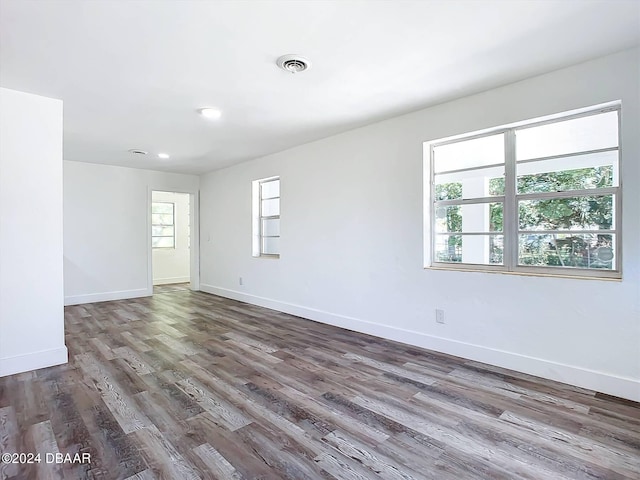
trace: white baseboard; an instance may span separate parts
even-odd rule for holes
[[[73,296],[66,296],[64,300],[65,306],[107,301],[144,297],[152,295],[152,290],[146,288],[140,289],[121,291],[106,292]]]
[[[4,358],[0,358],[0,377],[34,370],[53,366],[63,364],[68,362],[68,352],[65,345],[59,348],[16,356]]]
[[[612,395],[640,402],[640,381],[630,378],[626,378],[511,352],[481,346],[375,323],[355,318],[253,295],[201,283],[200,290],[217,295],[272,309],[320,322],[363,333],[492,365]]]
[[[190,276],[185,276],[187,277],[173,277],[154,279],[153,282],[154,285],[163,285],[168,284],[181,283],[190,282]]]

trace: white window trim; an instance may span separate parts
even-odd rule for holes
[[[475,271],[507,274],[612,280],[622,280],[622,185],[623,181],[622,168],[622,152],[621,101],[615,101],[526,121],[519,122],[424,143],[424,168],[428,169],[429,175],[424,175],[425,199],[428,203],[425,207],[424,223],[425,247],[425,268],[460,271]],[[503,219],[503,233],[504,238],[503,265],[492,265],[439,262],[434,260],[436,239],[435,228],[435,192],[434,147],[442,146],[501,133],[505,134],[505,195],[464,200],[439,201],[437,205],[482,203],[489,201],[504,202]],[[617,110],[618,116],[618,147],[531,159],[525,161],[534,161],[580,155],[610,150],[618,150],[618,185],[615,187],[529,194],[516,194],[515,131]],[[615,234],[615,268],[611,270],[564,267],[518,265],[518,226],[517,205],[519,200],[597,195],[614,194],[615,202],[615,224],[613,230],[597,230],[601,234]],[[478,170],[475,166],[467,170]]]
[[[252,182],[253,216],[253,257],[279,259],[280,253],[277,254],[263,253],[263,239],[265,236],[262,231],[262,219],[280,219],[280,215],[262,216],[262,200],[274,199],[277,198],[280,204],[281,194],[277,197],[262,198],[262,184],[281,179],[278,175],[257,180]]]

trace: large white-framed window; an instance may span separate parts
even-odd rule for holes
[[[175,248],[175,204],[171,202],[152,202],[152,248]]]
[[[253,256],[279,258],[280,254],[280,177],[270,177],[253,181]]]
[[[609,278],[621,278],[621,237],[620,120],[620,103],[616,102],[562,115],[520,123],[449,139],[425,143],[425,153],[428,157],[429,199],[429,266],[437,268]]]

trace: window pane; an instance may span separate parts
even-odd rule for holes
[[[262,254],[279,254],[280,252],[279,245],[280,237],[263,237],[262,240]]]
[[[169,236],[173,237],[174,235],[174,227],[172,226],[152,226],[152,235],[155,236]]]
[[[433,147],[434,161],[434,170],[436,173],[440,172],[470,168],[494,164],[499,164],[504,163],[504,134],[498,134],[485,137],[439,146]]]
[[[152,204],[152,213],[164,213],[173,214],[173,203],[165,203],[155,202],[153,203]]]
[[[435,190],[435,196],[436,200],[447,200],[464,198],[467,199],[501,195],[504,195],[504,180],[505,166],[500,166],[462,172],[438,174],[434,176]]]
[[[605,195],[601,196],[587,196],[533,200],[519,201],[519,230],[560,230],[571,229],[592,230],[613,229],[614,211],[614,195]]]
[[[501,196],[505,194],[505,183],[504,173],[499,177],[489,178],[489,196],[494,196],[499,195]]]
[[[435,229],[437,233],[462,232],[502,232],[503,228],[503,202],[496,202],[494,203],[484,203],[468,205],[460,205],[436,206],[435,213]]]
[[[152,237],[152,246],[155,248],[174,248],[174,238],[172,237]]]
[[[518,263],[522,265],[576,268],[605,269],[615,269],[615,248],[614,235],[607,234],[603,235],[595,234],[542,234],[520,234],[519,239],[519,248]]]
[[[443,175],[435,175],[435,200],[438,201],[445,200],[462,199],[462,182],[452,182],[446,183],[446,180],[442,180]]]
[[[617,167],[618,163],[618,151],[602,153],[531,162],[517,165],[518,177],[517,181],[518,193],[529,193],[612,187],[618,185]]]
[[[264,200],[262,202],[262,207],[261,216],[275,216],[280,214],[280,201],[277,197],[276,199]]]
[[[280,236],[280,218],[276,219],[262,219],[262,236]]]
[[[504,239],[503,235],[468,235],[461,234],[457,235],[437,235],[435,239],[435,250],[434,259],[436,262],[499,265],[503,264],[503,245]]]
[[[280,197],[280,179],[261,183],[262,192],[262,198]]]
[[[152,225],[173,225],[173,215],[171,214],[152,214]]]
[[[617,111],[613,111],[544,125],[536,127],[520,129],[516,130],[516,159],[520,160],[614,147],[618,147],[618,116]]]

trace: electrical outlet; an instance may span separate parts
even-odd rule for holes
[[[239,280],[239,285],[243,285],[243,279],[240,275]]]
[[[446,323],[445,322],[445,317],[444,310],[440,309],[436,309],[436,322],[442,324]]]

